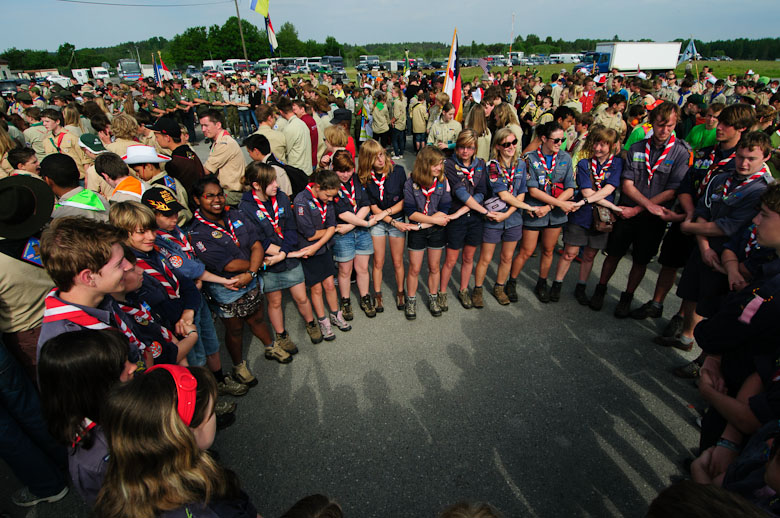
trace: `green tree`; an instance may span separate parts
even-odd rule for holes
[[[335,37],[331,36],[327,36],[325,40],[324,44],[322,48],[323,55],[336,56],[342,55],[342,46],[338,42]]]
[[[278,50],[286,56],[300,56],[302,53],[302,49],[303,45],[298,37],[298,33],[294,26],[291,22],[285,22],[276,34],[277,41],[279,45],[279,49]]]

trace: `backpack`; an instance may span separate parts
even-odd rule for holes
[[[280,161],[272,154],[267,161],[270,164],[276,165],[284,169],[290,179],[292,191],[292,193],[289,200],[293,200],[297,194],[304,190],[310,181],[309,176],[302,170],[296,167],[284,163]]]

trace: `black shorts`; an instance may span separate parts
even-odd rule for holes
[[[696,302],[696,312],[703,317],[710,318],[716,314],[729,292],[727,276],[708,267],[702,260],[698,247],[695,247],[682,273],[676,294],[682,299]]]
[[[683,268],[687,263],[696,245],[695,236],[682,233],[680,229],[680,223],[673,223],[665,235],[661,247],[659,258],[659,262],[662,266],[674,268]]]
[[[443,249],[446,243],[446,235],[445,228],[436,225],[425,229],[409,231],[407,239],[407,246],[409,250]]]
[[[476,247],[482,243],[483,235],[483,221],[480,215],[479,216],[470,212],[450,222],[445,227],[446,230],[447,248],[455,250],[460,250],[465,245]]]
[[[305,284],[307,287],[311,287],[336,274],[336,269],[333,260],[331,250],[326,250],[323,254],[317,255],[301,260],[301,264],[304,272]]]
[[[632,247],[632,258],[636,264],[647,265],[657,253],[665,232],[667,223],[659,218],[645,211],[630,219],[619,219],[615,222],[613,230],[610,234],[606,248],[607,255],[622,258]]]

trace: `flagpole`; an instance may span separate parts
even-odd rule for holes
[[[512,63],[512,46],[514,39],[514,28],[515,18],[515,14],[513,11],[512,16],[512,26],[510,43],[509,48],[509,64],[511,67]]]
[[[238,6],[237,0],[234,0],[238,22],[241,40],[244,58],[246,63],[247,69],[247,73],[249,70],[249,62],[245,42],[241,19]]]

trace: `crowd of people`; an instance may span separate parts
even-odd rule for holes
[[[780,173],[777,82],[760,77],[718,79],[707,69],[678,81],[673,72],[625,77],[616,71],[595,77],[563,71],[548,78],[511,69],[465,82],[458,107],[443,90],[443,76],[364,75],[346,85],[327,76],[267,81],[260,77],[199,81],[74,84],[69,89],[38,80],[0,106],[0,263],[1,366],[25,369],[9,378],[25,399],[12,406],[14,431],[3,439],[1,453],[25,486],[12,500],[23,507],[62,499],[69,488],[62,468],[67,459],[72,484],[99,517],[197,516],[252,517],[259,515],[234,473],[221,466],[208,451],[217,431],[235,421],[235,402],[218,396],[242,396],[259,383],[245,361],[244,326],[263,344],[265,359],[288,365],[300,350],[288,330],[304,328],[312,344],[347,338],[354,322],[353,281],[358,308],[371,320],[392,305],[410,321],[417,319],[418,301],[436,318],[449,310],[449,291],[465,310],[516,303],[524,296],[517,279],[533,256],[539,259],[533,295],[542,303],[557,303],[572,262],[580,263],[573,299],[594,311],[602,311],[608,284],[623,257],[631,251],[631,271],[614,312],[615,318],[661,319],[664,300],[677,281],[681,306],[654,342],[684,351],[700,346],[700,357],[674,371],[677,376],[695,379],[708,408],[701,421],[700,455],[688,466],[695,482],[725,487],[769,511],[780,511],[773,441],[778,432],[776,323],[780,293],[780,190],[772,176]],[[341,516],[339,505],[318,494],[298,504],[284,516]],[[632,298],[655,257],[661,267],[652,300],[636,306]],[[441,516],[495,516],[491,507],[461,504]],[[211,147],[205,162],[189,146],[199,140],[198,129]],[[606,254],[592,293],[587,286],[599,251]],[[283,292],[290,294],[301,320],[284,312]],[[398,163],[407,152],[415,155],[411,172]],[[389,247],[393,277],[382,278]],[[496,278],[486,279],[497,248]],[[232,365],[222,368],[222,342]],[[418,287],[424,259],[428,278]],[[561,253],[550,280],[556,249]]]

